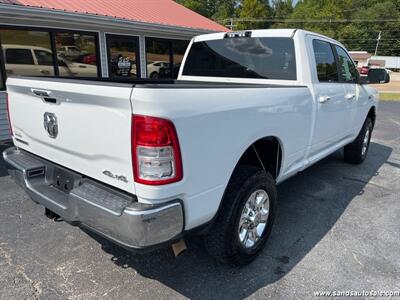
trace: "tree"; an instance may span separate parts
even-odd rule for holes
[[[228,19],[235,18],[235,29],[279,28],[293,28],[304,29],[320,33],[338,40],[344,44],[349,50],[363,50],[374,53],[379,32],[382,31],[378,54],[400,56],[400,0],[299,0],[294,8],[292,0],[271,0],[272,9],[268,0],[176,0],[180,3],[191,9],[224,25],[228,25]],[[277,22],[265,21],[271,19],[284,20]]]
[[[176,2],[200,14],[206,17],[210,18],[214,12],[212,11],[210,11],[210,1],[208,0],[176,0]]]
[[[217,21],[221,23],[225,23],[226,20],[236,17],[236,13],[235,9],[237,5],[237,0],[216,0],[216,6],[214,14],[212,15],[212,19]]]
[[[238,14],[239,18],[239,22],[237,26],[238,29],[249,29],[268,28],[269,26],[268,22],[264,20],[272,17],[272,10],[268,2],[264,0],[242,0],[239,9]]]
[[[272,4],[273,14],[274,18],[279,19],[284,19],[289,17],[293,11],[293,4],[292,0],[272,0]]]
[[[221,23],[224,23],[227,19],[235,17],[235,9],[237,5],[237,0],[177,0],[178,3],[204,16],[212,19]]]

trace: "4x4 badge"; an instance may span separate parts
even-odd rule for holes
[[[114,174],[111,172],[107,170],[104,170],[102,173],[107,176],[114,179],[124,182],[124,183],[128,183],[128,180],[126,176]]]

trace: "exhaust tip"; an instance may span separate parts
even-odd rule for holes
[[[172,244],[172,246],[171,246],[174,253],[175,257],[177,257],[184,253],[187,249],[187,247],[185,241],[182,239],[176,243]]]
[[[57,214],[50,210],[46,208],[45,209],[45,216],[50,219],[55,221],[56,222],[60,222],[64,220]]]

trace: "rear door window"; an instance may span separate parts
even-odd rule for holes
[[[294,43],[292,38],[265,37],[267,38],[229,38],[193,43],[184,66],[183,75],[192,76],[222,77],[241,78],[267,79],[288,80],[296,80],[296,65]]]
[[[338,70],[334,54],[330,43],[325,41],[315,39],[313,42],[313,47],[316,65],[316,69],[319,82],[338,82],[339,80],[338,74]]]

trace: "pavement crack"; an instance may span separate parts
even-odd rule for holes
[[[400,126],[400,122],[397,122],[399,121],[392,119],[394,118],[390,118],[389,120],[398,126]]]
[[[340,242],[343,247],[345,250],[346,251],[351,253],[353,258],[356,263],[363,267],[365,266],[361,263],[356,254],[352,249],[350,249],[347,247],[346,246],[343,242]]]
[[[366,185],[367,183],[368,185],[368,181],[363,180],[358,178],[343,176],[342,178],[345,180],[347,180],[361,183]]]
[[[10,267],[14,269],[16,274],[21,276],[32,286],[33,290],[34,298],[37,300],[42,293],[41,285],[43,284],[39,281],[35,281],[30,278],[26,273],[24,267],[19,265],[14,264],[13,260],[10,253],[5,250],[4,248],[0,247],[0,256],[4,258],[6,264]]]
[[[375,183],[372,179],[368,181],[357,178],[351,177],[343,176],[342,179],[359,183],[363,184],[364,186],[368,186],[368,185],[385,190],[389,190],[388,188],[382,185]]]

